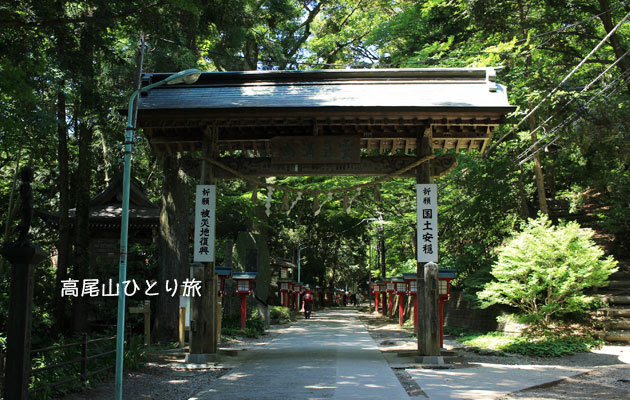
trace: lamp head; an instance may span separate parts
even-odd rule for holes
[[[196,82],[201,75],[201,71],[197,69],[189,69],[182,71],[172,75],[165,79],[166,83],[169,85],[183,83],[191,84]]]

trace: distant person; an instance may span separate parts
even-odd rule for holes
[[[313,307],[313,297],[310,291],[307,291],[305,295],[304,295],[302,308],[304,309],[304,313],[305,319],[310,319]]]
[[[351,302],[353,306],[357,306],[357,298],[356,293],[351,293],[350,298],[350,302]]]
[[[347,306],[348,297],[346,293],[344,292],[342,299],[342,302],[344,307]]]

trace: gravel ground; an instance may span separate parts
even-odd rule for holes
[[[145,399],[178,400],[187,399],[211,386],[213,381],[232,370],[231,361],[234,357],[225,357],[225,362],[207,364],[192,368],[187,367],[184,360],[187,349],[181,350],[177,349],[152,353],[142,369],[126,372],[124,380],[124,399]],[[230,349],[236,352],[243,352],[248,348],[265,345],[282,331],[288,325],[278,325],[269,330],[267,334],[256,339],[248,338],[236,338],[227,343],[219,345],[220,349]],[[114,392],[113,376],[109,382],[100,383],[88,390],[66,395],[62,400],[111,400]]]
[[[605,400],[612,399],[630,399],[630,345],[607,345],[597,350],[561,357],[530,357],[518,355],[498,355],[491,351],[479,353],[458,343],[451,337],[445,336],[444,347],[448,350],[454,350],[465,362],[455,364],[455,368],[466,368],[467,364],[481,363],[515,365],[548,365],[580,367],[590,369],[589,372],[570,378],[512,393],[501,398],[501,400],[524,399],[533,400],[558,399],[556,400],[597,399]],[[364,314],[362,318],[372,336],[390,363],[397,358],[391,356],[399,351],[416,349],[417,344],[415,338],[411,338],[409,331],[403,329],[378,315]],[[403,373],[401,381],[405,386]],[[413,384],[408,390],[414,390]]]
[[[580,353],[570,356],[554,358],[530,357],[515,355],[504,356],[489,352],[480,354],[456,342],[453,338],[445,337],[444,347],[458,353],[465,362],[456,363],[456,368],[466,368],[467,364],[481,363],[502,364],[571,366],[589,368],[589,372],[567,379],[513,393],[500,400],[525,399],[539,400],[552,399],[564,400],[585,399],[630,399],[630,346],[608,345],[601,349],[586,353]],[[125,399],[150,399],[173,400],[187,399],[212,385],[214,380],[229,372],[234,362],[238,362],[237,358],[226,357],[224,362],[205,365],[201,368],[189,369],[183,363],[185,352],[181,350],[170,350],[153,354],[142,370],[127,372],[124,382]],[[407,331],[379,316],[364,313],[361,317],[380,349],[391,363],[398,351],[415,349],[416,342]],[[256,346],[263,346],[285,330],[288,325],[273,326],[268,334],[257,339],[239,338],[219,347],[234,349],[241,352]],[[90,390],[65,396],[63,400],[111,400],[114,391],[113,380],[107,383],[98,384]],[[406,374],[404,369],[395,368],[394,371],[410,393],[422,397],[422,391],[416,384],[405,379]]]

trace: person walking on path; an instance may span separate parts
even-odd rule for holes
[[[303,301],[302,308],[304,312],[305,319],[310,319],[311,313],[312,313],[313,303],[313,298],[311,293],[310,290],[307,290],[304,296]]]

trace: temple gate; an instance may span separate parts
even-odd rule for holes
[[[143,129],[156,153],[188,152],[189,160],[188,174],[199,178],[201,184],[214,185],[217,179],[250,178],[274,176],[397,176],[415,178],[417,184],[429,184],[433,178],[447,173],[457,165],[453,152],[476,150],[483,153],[492,137],[493,131],[515,107],[509,105],[505,88],[497,83],[495,68],[438,69],[275,71],[227,72],[202,73],[197,83],[158,87],[142,95],[139,101],[137,126]],[[211,358],[216,352],[216,277],[214,260],[206,263],[198,278],[202,280],[202,296],[194,301],[190,361],[199,362]],[[435,352],[438,308],[423,312],[419,306],[418,317],[421,327],[418,337],[418,356],[439,356]],[[433,289],[425,286],[425,263],[418,261],[417,276],[418,297],[428,296]],[[160,81],[172,74],[144,74],[144,86]]]

